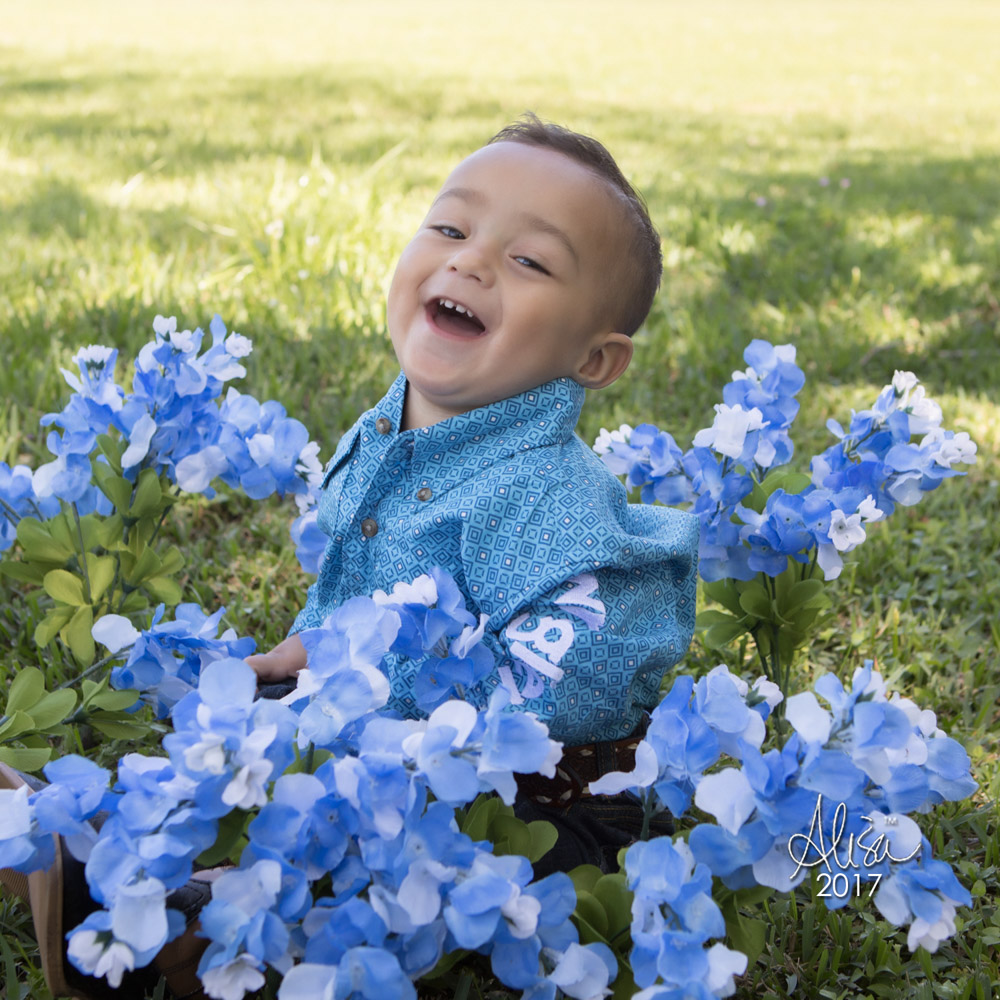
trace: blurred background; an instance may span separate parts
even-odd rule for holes
[[[913,370],[943,407],[945,427],[968,431],[981,449],[972,472],[876,530],[848,565],[836,598],[842,611],[808,665],[848,673],[865,657],[876,656],[887,675],[969,744],[983,785],[979,806],[995,804],[998,786],[995,741],[1000,609],[998,477],[1000,334],[1000,5],[984,0],[906,0],[521,2],[254,0],[176,0],[172,2],[0,2],[0,460],[36,465],[47,459],[38,417],[62,406],[68,391],[58,371],[86,343],[119,347],[122,382],[157,313],[177,317],[179,328],[205,327],[214,313],[255,342],[244,389],[280,401],[309,427],[325,459],[358,413],[378,400],[397,370],[384,327],[384,300],[394,261],[451,167],[525,109],[601,139],[645,197],[664,241],[665,281],[628,374],[587,402],[579,432],[591,442],[601,426],[655,422],[687,448],[754,336],[795,345],[808,378],[795,431],[799,464],[831,441],[824,422],[870,405],[896,369]],[[225,500],[196,504],[179,522],[190,563],[185,586],[206,608],[226,604],[230,623],[265,642],[283,636],[305,588],[287,537],[288,508]],[[986,960],[995,974],[1000,919],[990,903],[974,936],[992,956],[944,955],[944,981]],[[967,856],[979,869],[993,857],[981,896],[996,887],[996,820]],[[692,666],[710,662],[696,645]]]

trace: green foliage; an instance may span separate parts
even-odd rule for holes
[[[522,855],[533,863],[537,861],[554,846],[557,836],[554,826],[546,821],[534,821],[527,823],[516,818],[512,807],[506,805],[495,795],[480,794],[462,813],[459,824],[462,832],[466,834],[474,841],[488,841],[493,844],[493,853],[498,856],[512,854]]]
[[[168,545],[159,535],[163,522],[177,498],[165,475],[159,475],[152,469],[141,470],[134,484],[121,475],[120,458],[124,446],[120,438],[102,434],[99,445],[104,462],[95,457],[92,462],[94,480],[113,505],[113,511],[107,518],[93,513],[81,517],[70,507],[45,522],[29,517],[21,518],[16,529],[20,558],[0,560],[0,572],[15,580],[40,586],[46,611],[34,628],[34,640],[39,647],[49,646],[58,635],[80,666],[90,667],[96,654],[91,628],[103,615],[145,612],[155,603],[178,604],[183,592],[174,578],[184,566],[184,558],[176,545]]]

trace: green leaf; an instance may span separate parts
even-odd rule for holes
[[[160,569],[161,563],[160,559],[154,548],[147,546],[142,551],[138,558],[129,570],[126,576],[127,581],[133,586],[139,585],[144,579],[157,575]]]
[[[67,605],[76,607],[85,603],[83,581],[77,576],[64,569],[54,569],[45,574],[43,585],[47,594],[55,600]]]
[[[116,474],[120,475],[122,471],[121,461],[121,457],[125,449],[124,441],[120,438],[113,437],[108,434],[103,434],[98,436],[97,441],[97,445],[103,455],[108,459],[108,463],[110,467]]]
[[[119,612],[125,615],[140,611],[147,610],[150,606],[148,598],[141,591],[137,590],[129,594],[124,600]]]
[[[183,596],[183,591],[179,584],[170,577],[162,576],[154,576],[143,583],[144,589],[156,600],[171,606],[178,604]]]
[[[185,566],[185,560],[179,549],[176,546],[172,546],[163,554],[160,569],[161,575],[169,576],[175,574]]]
[[[620,935],[631,927],[633,894],[628,890],[625,875],[621,873],[605,874],[597,882],[592,891],[594,896],[601,904],[607,914],[608,934],[609,941],[613,943]]]
[[[766,925],[763,920],[747,917],[731,906],[725,909],[727,936],[730,943],[734,948],[745,953],[748,958],[748,967],[753,966],[763,949],[766,942]]]
[[[494,844],[494,853],[498,855],[511,854],[526,856],[530,848],[530,836],[528,831],[527,824],[512,815],[501,814],[496,815],[492,824],[491,838]]]
[[[7,740],[15,739],[26,733],[35,729],[35,724],[30,715],[23,711],[19,710],[10,714],[8,718],[0,726],[0,738]]]
[[[41,647],[47,646],[54,638],[57,633],[70,621],[74,613],[74,608],[62,605],[51,610],[37,626],[34,633],[34,642]]]
[[[163,508],[163,493],[158,474],[153,469],[144,469],[140,474],[136,486],[134,496],[129,512],[130,517],[138,519],[156,514]]]
[[[743,585],[740,595],[740,606],[748,614],[765,621],[772,619],[772,608],[770,596],[764,586],[755,580]]]
[[[87,720],[90,726],[112,739],[126,739],[132,741],[142,740],[152,732],[151,728],[146,724],[127,721],[122,712],[123,718],[109,718],[97,713]]]
[[[577,902],[573,915],[576,921],[581,921],[581,942],[586,944],[596,941],[607,943],[608,920],[603,906],[591,893],[585,890],[577,891]]]
[[[726,646],[736,638],[749,630],[743,621],[734,620],[730,623],[720,623],[712,626],[702,635],[702,640],[709,649],[717,649]]]
[[[778,609],[783,617],[787,617],[796,610],[806,607],[815,607],[819,610],[826,605],[828,598],[824,581],[815,579],[810,579],[798,582],[788,590],[784,602],[780,604]]]
[[[118,513],[124,513],[128,511],[132,496],[132,484],[126,479],[116,474],[110,466],[99,462],[93,462],[95,472],[94,477],[98,486],[104,494],[111,502]]]
[[[83,666],[88,666],[93,662],[95,655],[95,644],[91,632],[93,625],[93,610],[90,604],[77,609],[69,623],[60,632],[60,636],[69,647],[75,659]]]
[[[0,563],[0,574],[19,581],[38,585],[42,584],[47,568],[48,563],[40,565],[36,562],[6,560]]]
[[[10,690],[5,711],[8,715],[20,710],[28,710],[38,702],[45,694],[44,674],[37,668],[29,666],[22,669],[18,672],[10,686]]]
[[[35,518],[25,517],[18,522],[17,539],[23,550],[27,560],[62,564],[74,555],[74,548],[72,544],[68,545],[53,538],[49,525],[53,522],[48,522],[44,526]]]
[[[696,617],[696,627],[700,630],[704,630],[715,624],[726,623],[741,620],[726,612],[710,609],[698,613]]]
[[[537,820],[528,823],[527,827],[530,840],[530,847],[526,856],[530,862],[534,863],[546,854],[555,844],[558,838],[557,830],[553,824],[544,820]]]
[[[493,818],[501,804],[499,799],[494,796],[484,794],[480,794],[471,804],[461,825],[460,829],[474,841],[481,841],[489,839],[489,832]]]
[[[743,612],[739,602],[739,592],[734,581],[730,579],[711,582],[704,585],[704,593],[707,598],[719,604],[737,616],[742,618]]]
[[[123,540],[124,532],[124,520],[120,514],[116,513],[111,516],[100,520],[97,533],[97,541],[100,546],[108,550],[117,551],[125,544]]]
[[[215,843],[197,858],[198,863],[207,867],[214,867],[225,861],[236,860],[233,855],[240,839],[243,835],[248,816],[247,811],[236,809],[221,818]]]
[[[77,699],[76,692],[66,689],[51,692],[46,695],[29,710],[36,729],[41,730],[46,730],[64,721],[75,710]]]
[[[592,891],[593,887],[603,875],[602,871],[598,866],[585,864],[576,867],[568,873],[578,893],[581,891]]]
[[[89,577],[91,597],[92,602],[96,602],[101,599],[114,579],[116,565],[113,556],[98,556],[88,552],[85,557]]]
[[[26,748],[0,747],[0,761],[18,770],[30,773],[39,771],[50,759],[53,752],[51,748],[38,749]]]
[[[118,712],[133,706],[140,697],[140,692],[131,690],[107,691],[95,694],[89,704],[95,709],[112,712]]]

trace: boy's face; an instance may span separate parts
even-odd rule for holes
[[[400,257],[388,295],[388,325],[396,355],[408,381],[404,427],[419,427],[503,399],[563,375],[593,387],[613,381],[631,358],[631,340],[613,330],[610,305],[614,296],[615,262],[626,251],[622,210],[605,182],[579,163],[554,150],[502,141],[478,150],[454,169],[418,231]],[[597,363],[609,350],[623,362],[608,379],[609,367]]]

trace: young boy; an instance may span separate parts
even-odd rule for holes
[[[499,666],[466,697],[481,708],[498,683],[509,687],[515,707],[536,713],[568,748],[555,781],[524,780],[518,813],[556,821],[561,840],[538,870],[612,861],[617,849],[637,834],[641,820],[635,801],[578,800],[587,783],[606,771],[632,767],[635,736],[658,699],[659,680],[686,650],[694,626],[697,519],[670,509],[627,505],[625,490],[574,432],[586,388],[601,389],[622,375],[632,358],[632,335],[647,316],[662,273],[661,245],[644,206],[605,148],[592,139],[528,116],[503,130],[454,169],[398,263],[388,295],[388,327],[402,371],[384,398],[344,435],[325,475],[318,522],[329,538],[319,575],[286,641],[249,660],[263,682],[282,681],[306,665],[298,630],[319,625],[338,604],[441,566],[454,576],[470,610],[490,616],[485,630]],[[419,714],[413,694],[416,663],[390,657],[391,707],[409,718]]]
[[[632,358],[632,336],[649,311],[662,271],[659,241],[642,203],[603,145],[530,116],[504,130],[455,168],[398,264],[388,297],[389,331],[402,371],[385,397],[344,436],[326,473],[318,520],[329,540],[319,575],[287,640],[249,661],[265,684],[287,680],[307,664],[298,630],[320,624],[339,603],[441,567],[453,575],[470,609],[488,615],[487,634],[498,668],[466,696],[480,707],[499,683],[509,688],[515,707],[537,713],[566,748],[554,780],[531,776],[521,780],[516,815],[555,822],[560,839],[535,868],[537,877],[588,862],[609,869],[619,848],[639,836],[642,809],[629,796],[587,798],[584,787],[603,772],[630,769],[646,713],[656,705],[661,674],[680,660],[694,626],[697,532],[696,518],[665,508],[627,505],[625,490],[574,432],[586,388],[601,389],[620,376]],[[128,976],[117,991],[69,966],[62,932],[83,917],[70,914],[86,897],[81,865],[40,874],[35,920],[50,988],[88,998],[140,995],[163,972],[174,995],[200,996],[194,970],[205,942],[194,935],[194,917],[208,897],[208,871],[171,896],[169,905],[189,914],[189,931],[162,950],[150,972]],[[391,707],[413,718],[415,663],[390,657]],[[9,872],[2,882],[23,895],[23,878]],[[0,786],[15,787],[23,780],[12,772],[0,774]]]

